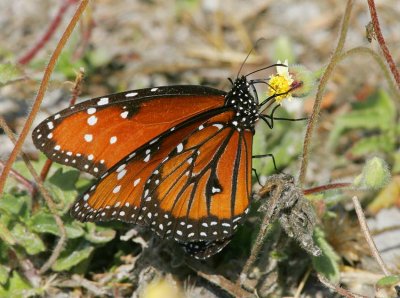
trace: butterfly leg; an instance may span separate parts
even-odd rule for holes
[[[278,171],[278,170],[276,166],[275,158],[273,154],[265,154],[261,155],[253,155],[252,158],[261,158],[270,157],[272,159],[274,166],[275,171],[279,172]]]
[[[254,173],[258,183],[261,187],[263,186],[260,181],[259,176],[256,169],[254,168],[252,168],[252,170]]]
[[[301,121],[308,120],[308,117],[300,118],[290,118],[278,117],[274,117],[274,113],[279,106],[275,106],[270,115],[266,115],[260,114],[260,118],[272,129],[274,125],[274,120],[295,121]]]

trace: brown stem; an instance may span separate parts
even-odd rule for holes
[[[315,126],[319,116],[322,99],[327,83],[337,63],[337,60],[341,53],[344,46],[345,41],[348,29],[349,22],[352,8],[354,0],[348,0],[342,22],[340,34],[339,38],[338,43],[328,65],[321,78],[320,82],[318,86],[316,97],[312,113],[309,120],[307,128],[304,142],[303,147],[303,152],[300,172],[299,177],[299,185],[301,186],[305,183],[305,178],[308,165],[310,147],[311,141]]]
[[[357,197],[355,196],[352,198],[355,209],[361,228],[362,231],[372,254],[379,265],[384,274],[387,276],[391,275],[390,271],[388,270],[386,265],[381,257],[379,252],[374,242],[369,230],[361,205]]]
[[[293,298],[299,298],[301,297],[301,293],[304,288],[307,281],[309,277],[311,272],[312,272],[313,268],[310,266],[304,275],[299,285]]]
[[[239,284],[243,283],[249,272],[251,267],[256,260],[262,248],[264,240],[267,234],[270,227],[270,222],[272,218],[273,213],[275,209],[275,206],[283,190],[283,184],[278,180],[271,180],[271,183],[269,185],[265,185],[259,192],[260,197],[264,196],[274,188],[275,188],[274,194],[269,202],[268,209],[264,216],[255,242],[252,247],[250,255],[245,264],[241,272],[237,281],[238,285]]]
[[[77,2],[77,0],[65,0],[54,18],[50,24],[46,32],[45,33],[35,45],[24,55],[18,60],[18,63],[24,65],[30,62],[36,55],[47,43],[49,41],[56,31],[56,30],[60,24],[63,17],[68,8],[73,4]]]
[[[303,190],[303,194],[306,195],[322,192],[329,190],[343,188],[347,188],[352,186],[352,183],[331,183],[333,184],[328,184],[316,187]]]
[[[75,104],[78,97],[81,92],[82,81],[83,79],[84,74],[84,70],[85,69],[81,68],[76,76],[74,86],[72,90],[72,96],[69,103],[69,107]],[[43,182],[45,180],[48,174],[50,169],[53,162],[52,160],[48,159],[47,159],[41,171],[40,176]]]
[[[40,108],[40,106],[47,88],[51,75],[54,69],[59,56],[62,50],[70,36],[80,17],[88,4],[89,0],[82,0],[78,8],[63,34],[56,48],[51,57],[47,67],[46,68],[42,81],[34,103],[31,111],[26,121],[22,131],[19,137],[13,150],[10,155],[8,160],[0,177],[0,194],[3,193],[5,183],[12,166],[18,155],[27,136],[32,125],[34,119]]]
[[[328,281],[325,277],[320,274],[318,274],[318,278],[322,284],[323,284],[328,288],[338,293],[338,294],[348,298],[369,298],[366,296],[354,293],[351,292],[345,289],[344,289],[337,285],[335,285]]]
[[[27,179],[22,175],[16,171],[12,169],[10,171],[10,176],[14,178],[16,181],[20,183],[28,190],[29,194],[31,194],[32,195],[34,191],[34,186],[32,182],[28,179]],[[4,168],[4,164],[1,160],[0,163],[0,172]],[[1,119],[0,121],[1,123]]]
[[[224,277],[220,275],[212,275],[199,271],[196,270],[197,274],[208,281],[217,286],[223,289],[233,296],[234,297],[244,297],[242,298],[249,297],[255,297],[254,295],[246,291],[239,286]]]
[[[368,0],[368,4],[371,17],[371,19],[376,37],[384,56],[386,60],[389,65],[390,69],[397,84],[398,89],[400,89],[400,74],[393,59],[387,46],[381,30],[374,0]]]

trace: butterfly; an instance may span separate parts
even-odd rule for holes
[[[70,215],[83,222],[91,222],[116,220],[148,226],[161,237],[172,238],[182,245],[189,254],[199,259],[205,259],[218,252],[227,245],[248,211],[251,200],[252,174],[252,145],[256,122],[261,116],[261,108],[272,96],[259,105],[255,84],[260,81],[250,80],[245,75],[236,77],[229,92],[198,85],[179,85],[140,89],[99,97],[74,105],[46,119],[35,128],[32,135],[35,146],[53,161],[82,170],[98,178],[97,182],[76,200],[71,208]]]

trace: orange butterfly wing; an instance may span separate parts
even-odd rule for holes
[[[66,109],[57,114],[46,119],[34,130],[32,135],[34,144],[51,159],[59,163],[72,166],[98,177],[126,156],[162,133],[193,117],[207,111],[223,106],[225,92],[216,89],[199,86],[167,86],[169,87],[150,88],[120,93],[92,99]]]
[[[234,112],[228,111],[207,121],[176,147],[161,163],[154,174],[150,176],[148,190],[143,195],[143,206],[146,210],[147,215],[145,219],[146,223],[161,236],[170,236],[181,242],[220,240],[231,236],[247,211],[250,202],[251,186],[251,160],[252,132],[245,130],[240,131],[230,124]]]
[[[200,125],[210,117],[223,111],[226,108],[220,108],[210,111],[208,111],[190,119],[170,129],[129,154],[103,174],[97,184],[93,186],[75,202],[71,209],[71,214],[76,218],[82,221],[97,221],[117,219],[127,222],[135,222],[144,223],[143,218],[146,213],[146,208],[143,204],[142,196],[148,192],[148,178],[156,173],[156,169],[159,165],[180,142]]]

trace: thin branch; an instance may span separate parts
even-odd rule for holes
[[[73,4],[79,2],[76,0],[64,0],[62,5],[46,31],[44,34],[31,49],[18,60],[18,63],[24,65],[29,63],[36,55],[47,43],[51,38],[60,24],[63,17],[69,7]]]
[[[320,274],[318,274],[318,278],[320,282],[328,288],[347,298],[368,298],[368,296],[361,295],[359,294],[353,293],[345,289],[344,289],[337,285],[335,285],[329,282],[325,277]]]
[[[260,197],[264,196],[268,193],[275,187],[275,191],[268,204],[268,210],[265,214],[263,219],[255,242],[252,247],[250,255],[245,264],[241,272],[237,281],[238,285],[239,284],[243,283],[249,272],[251,267],[256,260],[262,248],[263,243],[266,236],[270,227],[270,223],[276,204],[280,197],[282,193],[283,189],[283,184],[278,180],[272,181],[269,185],[265,185],[259,192]]]
[[[400,74],[393,59],[387,46],[381,30],[374,0],[368,0],[368,4],[371,17],[371,19],[376,37],[384,56],[386,60],[389,65],[390,69],[397,84],[398,89],[400,89]]]
[[[59,56],[62,50],[70,36],[80,17],[88,4],[89,0],[82,0],[78,8],[63,34],[54,52],[53,53],[47,66],[37,95],[31,111],[26,121],[22,131],[18,139],[14,148],[9,157],[2,174],[0,177],[0,194],[3,193],[5,183],[12,166],[18,155],[33,123],[34,119],[40,108],[41,103],[45,94],[51,75],[54,69]]]
[[[306,195],[322,192],[334,189],[344,188],[348,188],[352,186],[352,183],[334,183],[330,184],[322,185],[320,186],[303,190],[303,194]]]
[[[307,281],[313,269],[312,267],[309,267],[305,274],[304,275],[299,285],[293,298],[299,298],[301,297],[301,293],[304,288]]]
[[[77,99],[81,92],[82,82],[84,75],[84,70],[82,67],[77,74],[75,79],[74,86],[72,90],[72,96],[69,103],[69,107],[75,104]],[[48,159],[47,159],[41,171],[40,176],[43,182],[46,178],[53,162],[52,160]]]
[[[33,194],[34,190],[34,186],[32,182],[16,171],[12,169],[10,171],[10,176],[14,178],[14,179],[25,187],[31,195]],[[4,164],[1,160],[0,163],[0,173],[4,167]],[[2,118],[0,115],[0,122],[2,121],[1,118]],[[1,123],[0,125],[1,127]]]
[[[304,184],[308,165],[309,154],[311,141],[315,126],[319,116],[322,99],[327,83],[337,63],[337,60],[341,53],[344,46],[345,41],[348,29],[351,12],[354,0],[348,0],[342,22],[339,39],[336,48],[324,73],[321,78],[317,91],[315,102],[313,107],[313,111],[310,117],[307,128],[304,142],[303,147],[303,151],[301,167],[299,177],[299,183],[300,187]]]
[[[220,275],[212,275],[199,271],[196,270],[197,274],[211,283],[221,288],[226,291],[230,294],[235,297],[253,297],[256,296],[246,291],[239,286],[224,277]]]
[[[379,252],[374,242],[369,230],[361,205],[357,197],[355,196],[352,198],[355,209],[361,228],[362,231],[367,242],[371,252],[375,259],[378,263],[381,269],[386,276],[392,275],[391,274],[389,270],[388,270],[386,265],[381,257]]]

